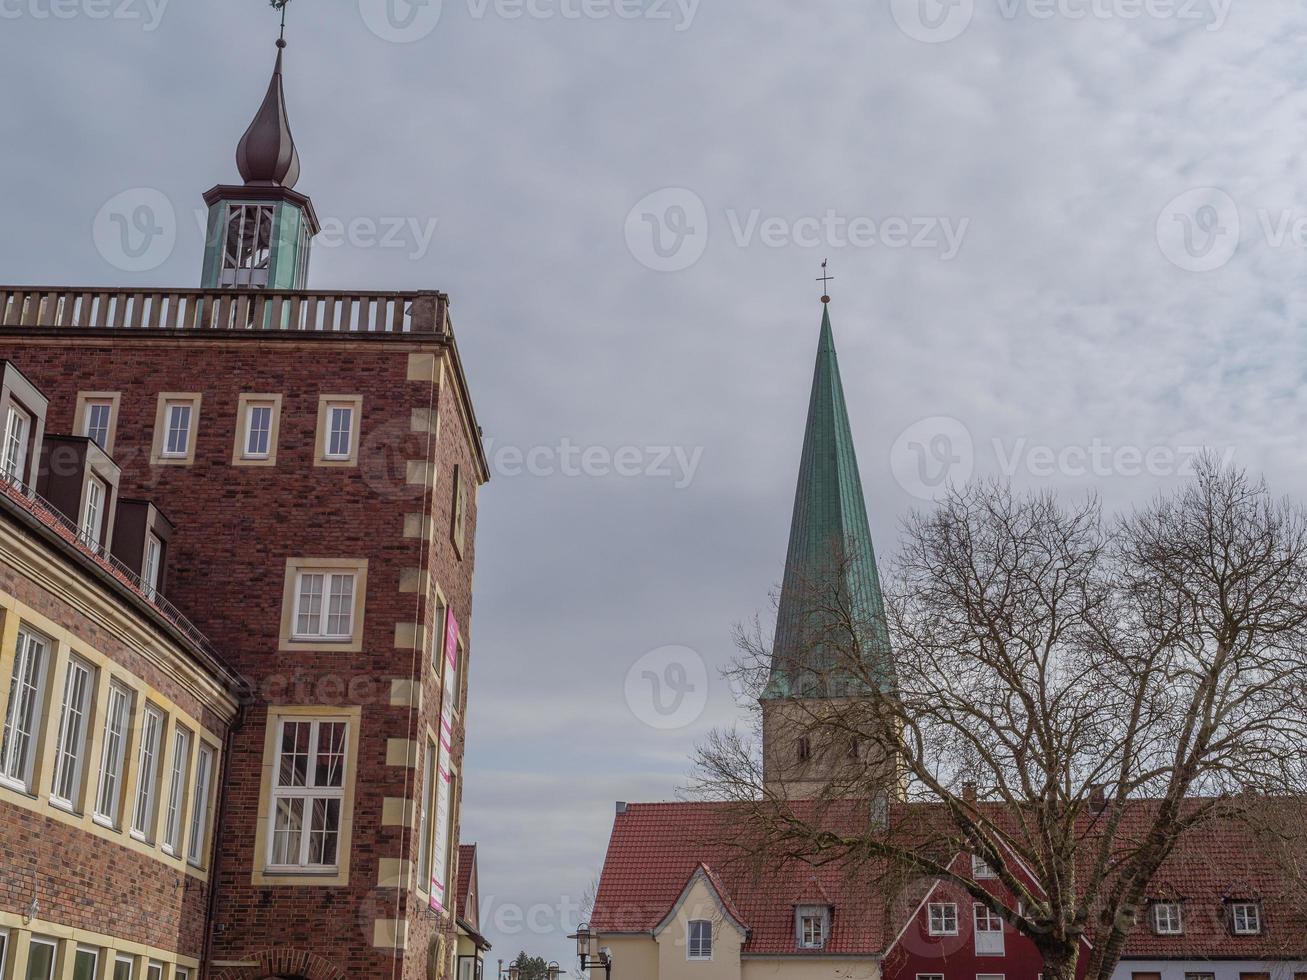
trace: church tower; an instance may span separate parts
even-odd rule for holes
[[[209,209],[202,286],[207,289],[231,288],[283,290],[306,289],[311,239],[321,230],[310,198],[293,190],[300,176],[300,161],[288,121],[283,86],[283,56],[286,43],[284,36],[277,41],[278,52],[273,73],[263,102],[237,147],[236,160],[244,185],[217,185],[203,196]]]
[[[793,799],[817,798],[836,779],[864,789],[873,782],[888,790],[895,780],[893,761],[881,759],[879,749],[824,721],[862,710],[871,686],[892,691],[895,680],[880,583],[836,353],[829,309],[830,297],[824,295],[822,321],[800,465],[768,684],[762,697],[765,783],[769,792]]]

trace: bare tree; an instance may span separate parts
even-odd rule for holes
[[[1203,459],[1192,482],[1127,517],[1107,519],[1095,499],[1068,505],[1049,493],[1024,495],[994,483],[951,492],[934,511],[907,519],[886,609],[895,673],[887,682],[880,666],[885,624],[858,621],[859,602],[847,594],[844,547],[832,547],[831,571],[806,589],[807,647],[820,650],[816,697],[789,697],[762,710],[781,711],[803,747],[799,764],[819,767],[821,787],[804,807],[792,804],[781,761],[760,758],[755,738],[739,730],[715,733],[697,753],[694,789],[707,797],[736,801],[759,860],[795,859],[873,869],[887,887],[913,874],[949,881],[992,909],[1039,948],[1049,980],[1072,980],[1085,937],[1093,938],[1088,977],[1110,978],[1151,883],[1176,846],[1211,821],[1235,819],[1260,800],[1304,791],[1303,738],[1307,731],[1307,516],[1243,474]],[[827,814],[850,800],[887,800],[859,830],[835,829]],[[741,673],[754,678],[776,666],[758,630],[742,637]],[[1004,887],[992,893],[951,861],[962,852],[984,861]]]

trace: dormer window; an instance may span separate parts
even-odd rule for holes
[[[821,949],[825,946],[829,932],[830,910],[828,906],[797,906],[796,911],[796,944],[802,949]]]
[[[1155,902],[1151,907],[1151,913],[1150,917],[1153,930],[1156,935],[1183,935],[1183,913],[1182,904],[1178,902]]]
[[[10,481],[25,482],[31,426],[31,417],[17,406],[11,404],[7,413],[3,452],[3,474]]]
[[[94,477],[89,477],[86,484],[80,530],[83,538],[87,544],[96,549],[100,544],[105,506],[105,487],[102,481]]]
[[[687,927],[687,959],[692,960],[711,960],[713,951],[713,923],[709,920],[691,920]]]
[[[1230,909],[1232,931],[1235,935],[1244,936],[1260,935],[1262,931],[1262,924],[1259,904],[1255,902],[1236,902],[1231,904]]]

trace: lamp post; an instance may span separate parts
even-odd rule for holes
[[[514,964],[505,969],[502,959],[498,961],[498,980],[519,980],[520,976],[520,970],[518,966]]]
[[[582,971],[600,967],[605,971],[606,980],[611,980],[612,958],[608,951],[598,947],[599,936],[591,931],[587,923],[582,923],[578,928],[576,935],[569,937],[577,940],[577,953]]]

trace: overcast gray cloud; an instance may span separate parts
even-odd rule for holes
[[[464,836],[482,843],[481,870],[496,957],[525,948],[568,962],[560,928],[600,867],[615,800],[674,797],[695,740],[735,712],[716,671],[731,657],[730,626],[766,608],[781,571],[818,320],[818,263],[831,258],[836,333],[873,527],[883,561],[894,554],[898,521],[946,476],[1008,474],[1023,484],[1098,491],[1119,508],[1178,481],[1195,446],[1221,447],[1290,494],[1307,490],[1304,432],[1307,93],[1303,85],[1307,14],[1288,0],[885,0],[869,3],[446,0],[413,7],[404,0],[292,4],[286,87],[309,192],[331,233],[315,251],[312,285],[446,290],[498,473],[481,498]],[[195,284],[200,270],[199,193],[234,176],[233,148],[262,95],[273,58],[273,16],[261,0],[0,0],[2,279],[21,283]],[[176,243],[131,272],[94,230],[106,203],[135,188],[155,189],[176,213]],[[645,673],[701,658],[708,678],[666,729]]]

